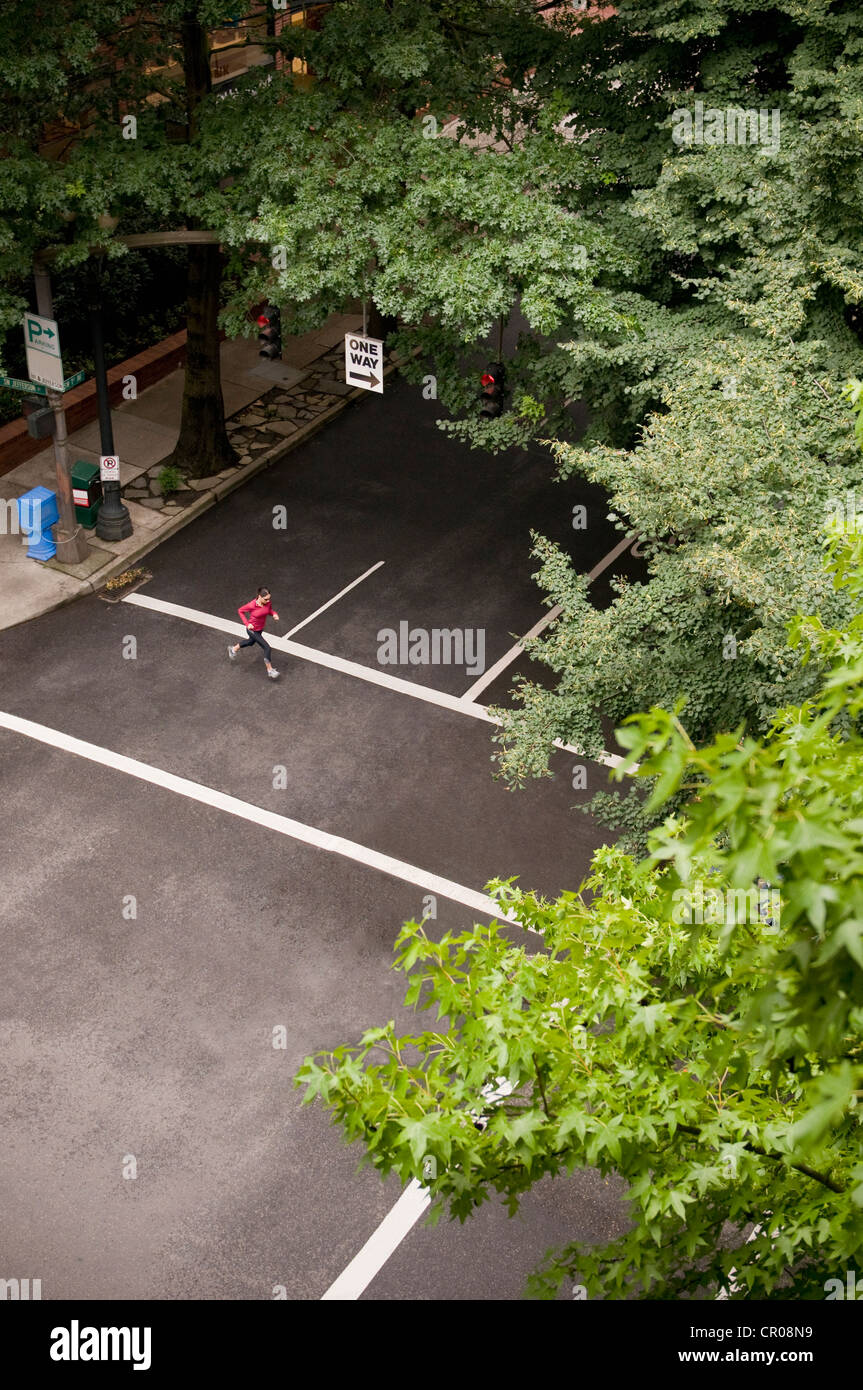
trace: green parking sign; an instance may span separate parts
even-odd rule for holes
[[[60,391],[64,390],[64,382],[57,322],[29,312],[24,317],[23,323],[28,374],[31,381]]]

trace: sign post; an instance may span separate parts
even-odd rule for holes
[[[347,384],[383,395],[383,341],[358,334],[345,334],[345,375]]]
[[[95,291],[90,307],[90,319],[97,395],[101,450],[100,471],[103,487],[103,500],[96,519],[96,534],[99,539],[115,542],[125,539],[133,534],[131,516],[121,497],[119,462],[115,449],[106,370],[99,298]]]
[[[46,269],[37,261],[34,268],[38,315],[26,314],[24,326],[28,371],[36,382],[45,386],[48,402],[54,411],[55,425],[53,437],[59,518],[56,527],[56,559],[62,564],[75,565],[84,561],[90,553],[88,541],[75,515],[68,458],[66,421],[63,400],[64,383],[56,323],[51,319],[52,305],[50,277]],[[43,337],[48,348],[54,345],[52,350],[40,351],[39,343]],[[34,326],[32,342],[28,341],[31,321]],[[53,337],[45,331],[44,324],[53,329]]]

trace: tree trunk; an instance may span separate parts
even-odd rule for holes
[[[213,474],[237,462],[237,456],[229,441],[225,426],[220,370],[219,338],[217,317],[220,305],[221,251],[216,245],[194,245],[188,247],[187,292],[187,350],[180,434],[176,447],[164,463],[174,465],[189,477],[197,478]]]
[[[225,428],[223,399],[221,386],[218,324],[222,263],[220,247],[213,245],[193,245],[188,247],[187,290],[187,350],[180,433],[176,447],[164,462],[175,466],[188,476],[195,478],[209,475],[238,462]],[[211,89],[208,38],[195,9],[190,8],[182,17],[182,38],[188,143],[195,144],[198,132],[198,107]]]
[[[368,306],[367,317],[367,330],[370,337],[378,338],[385,341],[389,334],[398,327],[398,320],[396,316],[382,314],[374,303],[370,302]]]

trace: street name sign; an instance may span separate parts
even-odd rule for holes
[[[41,395],[47,395],[47,387],[31,381],[7,376],[0,373],[0,387],[12,390],[21,391]],[[62,388],[64,392],[69,390],[80,384],[85,380],[86,372],[82,370],[64,380]]]
[[[383,394],[383,341],[356,334],[345,334],[345,371],[347,384]]]
[[[47,395],[47,388],[27,380],[0,375],[0,387],[34,394]]]
[[[24,332],[28,374],[32,381],[59,391],[64,390],[64,382],[57,322],[29,312],[24,315]]]
[[[119,466],[119,458],[116,456],[100,456],[100,478],[103,483],[108,482],[115,482],[119,483],[120,479]]]

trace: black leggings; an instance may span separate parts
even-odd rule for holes
[[[267,661],[271,661],[272,652],[269,645],[263,636],[262,633],[247,629],[249,635],[246,640],[239,643],[239,647],[247,647],[257,644],[261,646]]]

